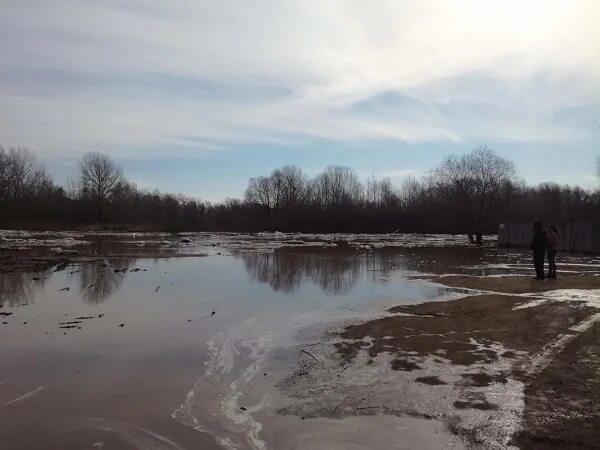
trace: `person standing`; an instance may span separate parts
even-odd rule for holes
[[[543,222],[537,220],[533,225],[533,238],[530,247],[533,252],[533,261],[536,274],[535,279],[542,280],[545,278],[544,269],[544,262],[548,239],[548,238],[543,226]]]
[[[556,278],[556,263],[555,261],[558,248],[558,236],[557,229],[553,226],[549,226],[547,236],[547,254],[548,264],[549,268],[547,278],[554,279]]]

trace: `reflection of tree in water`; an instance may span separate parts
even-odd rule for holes
[[[276,250],[272,253],[234,253],[235,257],[240,257],[244,260],[245,266],[252,279],[269,284],[273,290],[288,293],[296,291],[302,283],[311,282],[320,286],[325,292],[335,294],[343,294],[348,292],[360,276],[367,270],[386,276],[389,272],[391,265],[388,257],[380,252],[368,252],[350,249],[327,248],[297,249],[284,248]]]
[[[491,263],[506,262],[505,258],[499,255],[497,251],[490,252],[490,249],[483,247],[446,247],[430,248],[425,247],[421,248],[404,249],[395,257],[397,266],[405,270],[418,273],[437,274],[461,273],[477,275],[488,275],[494,273],[502,273],[502,270],[494,269],[475,269],[487,263]],[[387,249],[388,252],[393,250]]]
[[[32,273],[12,273],[8,274],[4,273],[0,273],[0,307],[7,305],[10,307],[27,305],[33,301],[35,288],[40,285],[41,281],[34,281]],[[44,277],[44,274],[34,276]]]
[[[119,289],[131,265],[135,263],[136,259],[119,258],[119,259],[100,261],[91,263],[83,264],[78,272],[79,278],[80,289],[83,299],[91,303],[101,303],[107,298]]]

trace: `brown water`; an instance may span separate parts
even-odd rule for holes
[[[390,306],[448,298],[453,292],[430,283],[406,279],[414,273],[466,273],[473,274],[528,273],[528,254],[493,249],[309,247],[283,248],[267,251],[247,245],[227,245],[227,238],[200,236],[186,244],[185,253],[206,253],[210,256],[165,259],[119,258],[71,265],[57,272],[0,274],[0,342],[0,440],[3,448],[237,448],[461,448],[440,422],[385,416],[303,420],[299,417],[276,414],[276,410],[293,402],[275,388],[291,364],[309,357],[294,350],[299,343],[317,342],[324,329],[342,321],[379,316]],[[598,273],[600,264],[591,257],[572,257],[568,261],[574,271]]]

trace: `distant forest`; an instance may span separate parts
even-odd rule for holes
[[[466,233],[476,242],[484,233],[497,233],[499,221],[563,220],[580,218],[600,220],[600,191],[548,183],[532,186],[519,179],[514,164],[484,146],[463,155],[450,155],[422,178],[407,177],[400,185],[394,185],[389,178],[361,180],[352,168],[332,165],[311,179],[295,166],[285,166],[265,175],[250,179],[243,199],[227,199],[219,203],[212,203],[183,195],[142,190],[126,179],[121,168],[109,157],[101,153],[86,154],[78,164],[78,177],[66,187],[57,185],[38,162],[34,153],[24,148],[0,148],[0,228],[56,229],[85,229],[189,231],[232,231],[247,232],[270,231],[293,232],[359,232],[382,233],[399,232]]]

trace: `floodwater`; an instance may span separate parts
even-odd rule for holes
[[[101,248],[150,246],[153,240],[160,243],[149,255],[177,246],[171,258],[120,256],[81,261],[41,273],[0,273],[0,440],[2,448],[19,449],[42,448],[165,448],[462,448],[462,444],[443,423],[411,416],[377,415],[346,417],[308,417],[283,413],[299,400],[287,396],[280,386],[291,368],[301,360],[317,360],[308,349],[326,332],[353,321],[381,317],[389,307],[458,297],[455,290],[409,277],[425,273],[487,275],[530,274],[528,254],[518,251],[506,251],[488,247],[477,249],[436,247],[380,246],[361,240],[357,245],[317,245],[293,238],[299,245],[280,245],[280,240],[198,235],[190,235],[182,245],[176,246],[179,238],[144,236],[126,240],[118,239],[89,247],[97,257]],[[575,256],[563,258],[563,269],[579,273],[600,274],[600,262],[593,257]],[[67,246],[88,246],[89,236]],[[51,245],[66,245],[63,236]]]

